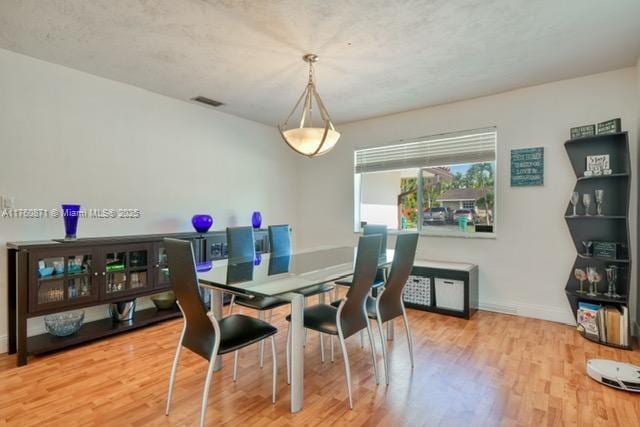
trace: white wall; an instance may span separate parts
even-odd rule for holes
[[[0,195],[14,195],[17,208],[57,208],[62,203],[78,202],[87,208],[138,208],[143,211],[141,220],[80,220],[78,237],[169,232],[191,230],[190,219],[194,213],[211,213],[215,219],[214,229],[220,230],[229,225],[250,224],[251,211],[261,209],[265,223],[292,223],[296,231],[296,155],[281,141],[276,129],[207,108],[162,96],[137,88],[0,49]],[[63,220],[13,220],[0,218],[0,247],[7,241],[64,238]],[[0,256],[0,352],[6,350],[6,255]],[[89,319],[104,315],[104,307],[87,311]],[[30,322],[30,329],[42,329],[41,321]]]
[[[637,73],[635,67],[616,71],[522,89],[500,94],[338,126],[343,135],[335,150],[321,158],[301,161],[299,184],[300,207],[298,245],[302,247],[331,244],[352,244],[356,237],[352,230],[353,193],[351,183],[353,179],[353,151],[355,147],[374,146],[399,140],[468,129],[498,126],[497,186],[497,239],[467,239],[448,237],[421,237],[417,257],[428,259],[473,262],[480,266],[480,302],[482,308],[571,323],[573,319],[564,291],[575,256],[575,250],[563,217],[575,179],[562,143],[569,137],[569,127],[620,117],[624,128],[630,131],[633,165],[637,157],[637,124],[638,118]],[[510,149],[545,146],[545,187],[510,188]],[[636,217],[637,184],[633,180],[631,219]],[[636,223],[632,221],[631,235],[636,236]]]
[[[402,175],[401,171],[387,171],[383,172],[371,173],[361,175],[361,193],[360,220],[373,224],[385,224],[389,227],[393,228],[397,228],[398,224],[398,218],[397,197],[400,192]]]

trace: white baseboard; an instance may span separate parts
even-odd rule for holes
[[[8,336],[4,335],[5,336],[0,336],[0,354],[3,354],[8,352]]]
[[[551,321],[571,325],[576,325],[575,321],[569,309],[562,307],[554,307],[508,301],[480,301],[479,306],[480,310],[488,311],[519,316],[532,318]]]

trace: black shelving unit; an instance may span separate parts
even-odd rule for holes
[[[581,195],[576,216],[572,215],[574,206],[569,202],[565,214],[565,219],[572,237],[577,253],[565,290],[574,315],[577,319],[578,304],[582,301],[596,304],[628,307],[630,286],[631,256],[628,251],[630,246],[629,223],[629,205],[631,172],[627,131],[573,139],[565,142],[565,147],[576,176],[576,184],[574,190]],[[589,266],[596,267],[604,277],[598,288],[599,296],[593,296],[577,293],[578,283],[573,272],[577,268],[585,269]],[[589,256],[584,254],[583,241],[600,241],[615,242],[625,246],[627,253],[623,258],[616,258]],[[586,156],[608,154],[613,174],[585,177],[584,173],[586,168]],[[605,268],[611,264],[620,268],[617,283],[617,292],[624,296],[620,298],[611,298],[603,295],[607,287]],[[603,216],[595,215],[595,200],[594,193],[596,189],[604,189]],[[586,216],[581,197],[589,192],[592,196],[591,216]],[[586,339],[615,348],[631,349],[631,345],[623,346],[597,340],[587,335],[582,334]],[[629,332],[627,339],[631,344],[631,325],[629,320],[628,327]]]
[[[27,364],[28,355],[60,350],[75,345],[143,327],[180,316],[180,312],[177,307],[167,310],[148,309],[135,312],[133,321],[124,323],[114,322],[109,318],[85,323],[76,333],[65,337],[58,337],[48,334],[27,337],[27,320],[49,314],[123,301],[164,292],[172,286],[164,272],[166,262],[163,240],[166,236],[192,241],[197,262],[224,258],[226,251],[226,232],[221,230],[202,234],[193,232],[145,235],[97,237],[82,238],[71,241],[55,240],[7,243],[8,354],[17,353],[16,364],[20,366]],[[259,252],[267,252],[269,248],[267,229],[255,230],[256,247]],[[63,266],[62,272],[40,274],[41,262],[48,266],[57,264]],[[81,273],[71,269],[76,260],[80,260]],[[117,269],[109,268],[115,259],[122,263],[122,267]],[[113,289],[113,283],[123,283],[122,288]],[[79,285],[85,291],[82,295],[78,290]]]

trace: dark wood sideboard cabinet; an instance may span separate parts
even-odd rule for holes
[[[111,303],[159,293],[170,289],[171,283],[166,272],[167,261],[163,241],[166,236],[192,241],[197,262],[213,261],[226,258],[226,231],[213,231],[205,234],[182,233],[89,238],[82,238],[72,241],[57,240],[22,242],[11,242],[7,244],[8,304],[8,354],[17,354],[17,366],[25,365],[29,354],[41,354],[181,316],[178,308],[159,310],[152,308],[136,311],[134,319],[128,322],[115,322],[108,318],[84,323],[78,332],[66,337],[58,337],[47,333],[27,337],[27,319],[49,314]],[[266,230],[255,230],[256,252],[269,252],[268,234]]]

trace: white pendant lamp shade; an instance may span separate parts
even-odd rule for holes
[[[321,155],[331,150],[336,144],[341,134],[332,129],[328,129],[326,138],[318,151],[318,147],[323,139],[325,129],[316,127],[314,128],[295,128],[284,131],[283,134],[285,140],[293,149],[301,154],[312,157],[316,155]]]
[[[308,84],[284,123],[278,126],[283,139],[292,149],[300,154],[310,157],[322,155],[330,151],[336,144],[341,134],[335,129],[316,89],[313,72],[313,64],[317,59],[317,55],[307,54],[302,58],[310,64]],[[299,109],[299,120],[295,120],[297,127],[287,128],[289,122]]]

